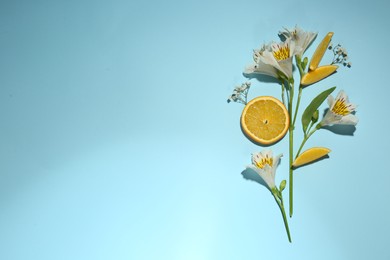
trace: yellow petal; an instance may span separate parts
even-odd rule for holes
[[[321,80],[327,77],[333,73],[338,69],[338,66],[336,65],[326,65],[324,66],[318,67],[318,68],[312,71],[310,71],[303,76],[301,80],[301,85],[307,86],[308,85],[312,84]]]
[[[299,155],[295,160],[292,165],[293,167],[297,167],[310,163],[323,157],[328,154],[331,150],[327,148],[323,147],[312,147],[314,148],[310,148]]]
[[[317,69],[318,66],[323,57],[325,52],[328,47],[332,37],[334,33],[333,32],[329,32],[324,38],[318,46],[313,55],[309,65],[309,71]]]

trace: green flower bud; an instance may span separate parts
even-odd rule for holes
[[[311,120],[313,124],[317,122],[319,117],[319,110],[316,110],[313,114]]]
[[[285,188],[286,186],[286,180],[282,180],[279,187],[281,193]]]
[[[308,63],[308,59],[306,56],[303,60],[302,64],[301,62],[302,68],[304,71]]]

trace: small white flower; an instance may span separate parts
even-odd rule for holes
[[[295,42],[295,46],[296,50],[295,51],[295,55],[302,57],[303,54],[316,37],[318,33],[314,32],[307,32],[303,30],[297,26],[295,26],[295,28],[291,30],[285,29],[278,34],[282,35],[288,40]]]
[[[231,101],[238,102],[244,104],[248,103],[247,102],[247,96],[249,89],[251,85],[251,82],[246,82],[238,86],[236,86],[232,93],[229,97],[227,101],[228,103],[233,102]]]
[[[356,110],[356,105],[350,103],[348,97],[344,91],[340,91],[335,99],[330,94],[328,97],[328,101],[329,109],[320,123],[319,126],[323,126],[336,124],[345,125],[356,125],[358,122],[358,118],[352,113]]]
[[[274,157],[271,150],[262,150],[264,151],[252,154],[252,165],[246,167],[252,169],[257,172],[258,175],[262,178],[269,188],[271,190],[276,187],[275,184],[275,177],[276,169],[282,156],[282,154],[279,155]]]
[[[246,82],[242,84],[240,85],[242,86],[236,86],[234,90],[236,92],[241,93],[249,89],[251,85],[251,82]]]
[[[349,56],[347,50],[339,44],[333,49],[333,56],[334,54],[333,60],[331,64],[341,64],[345,66],[350,68],[351,66],[351,62],[349,62]]]
[[[273,42],[267,45],[263,45],[261,49],[254,50],[253,58],[255,63],[247,67],[244,72],[246,74],[250,74],[255,73],[268,75],[276,78],[280,78],[282,74],[288,79],[292,78],[292,58],[295,54],[295,43],[288,39],[284,42],[278,43]]]

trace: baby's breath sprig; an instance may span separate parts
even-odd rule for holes
[[[334,54],[333,60],[331,64],[332,65],[336,64],[340,64],[346,67],[350,68],[352,64],[348,60],[349,57],[347,52],[345,48],[340,45],[342,44],[337,44],[334,48],[331,42],[328,48],[328,49],[333,51],[333,56]]]
[[[241,103],[245,105],[247,104],[247,97],[251,84],[251,82],[246,82],[242,84],[240,85],[242,86],[236,86],[232,93],[227,100],[228,103],[233,102]]]

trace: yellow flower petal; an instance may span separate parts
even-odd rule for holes
[[[326,65],[324,66],[318,67],[318,68],[312,71],[310,71],[303,76],[301,80],[301,85],[307,86],[308,85],[312,84],[321,80],[327,77],[333,73],[338,69],[338,66],[336,65]]]
[[[328,154],[331,150],[327,148],[323,147],[312,147],[314,148],[310,148],[299,155],[295,160],[292,165],[293,167],[297,167],[310,163],[323,157]]]
[[[309,65],[309,71],[311,71],[317,69],[318,66],[323,57],[325,52],[328,47],[332,37],[334,33],[333,32],[329,32],[323,39],[319,45],[318,46],[313,55]]]

